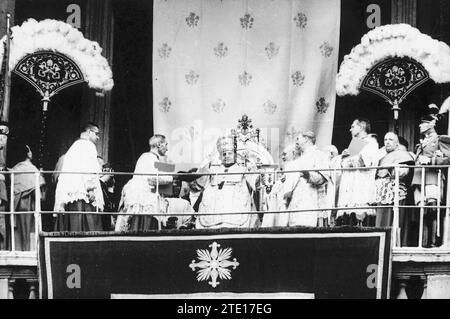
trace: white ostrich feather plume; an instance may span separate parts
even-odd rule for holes
[[[107,60],[101,54],[102,50],[98,43],[84,38],[80,31],[68,24],[61,21],[46,19],[39,22],[33,19],[29,19],[20,26],[15,26],[11,28],[12,34],[9,67],[11,71],[21,59],[30,54],[40,51],[53,51],[65,55],[74,61],[79,67],[89,87],[103,92],[111,90],[114,84],[112,77],[112,72]],[[4,52],[0,49],[0,64],[2,63]],[[0,46],[2,49],[6,37],[3,37],[0,41]]]
[[[378,27],[370,31],[362,37],[361,43],[356,46],[352,49],[351,53],[345,56],[336,79],[336,90],[338,95],[358,95],[361,84],[370,69],[379,62],[391,57],[409,57],[422,64],[429,74],[430,78],[437,83],[443,83],[450,82],[450,47],[443,42],[434,39],[427,35],[422,33],[417,29],[407,24],[393,24]]]

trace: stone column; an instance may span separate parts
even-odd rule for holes
[[[407,281],[408,283],[409,278],[405,277],[401,277],[397,279],[399,283],[399,291],[396,299],[408,299],[408,297],[406,291]]]
[[[7,299],[9,290],[9,286],[8,279],[0,279],[0,299]]]
[[[8,294],[7,299],[14,299],[14,291],[15,279],[9,279],[8,282]]]
[[[421,299],[428,299],[428,294],[427,290],[428,282],[427,276],[424,276],[423,281],[423,293],[421,297]]]
[[[37,289],[38,285],[38,281],[35,279],[27,279],[26,281],[29,286],[29,298],[27,299],[39,299],[38,297],[38,293]]]

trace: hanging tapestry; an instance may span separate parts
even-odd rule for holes
[[[154,132],[167,135],[169,143],[169,156],[175,163],[198,164],[214,149],[217,138],[231,128],[244,113],[252,119],[254,126],[261,129],[261,135],[276,162],[281,149],[287,144],[293,142],[300,131],[312,130],[316,133],[318,146],[330,144],[333,126],[340,22],[340,0],[228,0],[154,0],[153,63],[153,106]]]

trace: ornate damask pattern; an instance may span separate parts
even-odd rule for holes
[[[324,97],[320,97],[316,102],[316,105],[317,113],[321,114],[325,114],[327,111],[329,107],[329,104]]]
[[[268,59],[272,59],[273,58],[278,54],[280,47],[278,44],[277,46],[275,42],[270,42],[265,48],[266,56],[267,54]]]
[[[296,27],[300,29],[304,29],[306,27],[308,20],[307,16],[303,12],[299,12],[294,18],[295,24],[296,22]]]
[[[430,78],[428,73],[421,64],[409,58],[404,57],[402,58],[391,58],[383,61],[374,66],[368,73],[362,84],[361,88],[374,93],[380,96],[386,100],[392,105],[398,105],[417,87],[426,82]]]
[[[295,71],[291,76],[292,81],[294,86],[295,86],[299,87],[303,85],[305,78],[301,71]]]
[[[228,53],[228,48],[223,42],[219,42],[216,47],[215,46],[213,50],[215,55],[215,56],[219,58],[224,58]]]
[[[154,12],[155,35],[153,56],[154,66],[154,107],[155,129],[161,131],[182,130],[177,125],[188,128],[194,125],[196,130],[228,130],[236,119],[236,113],[246,112],[252,119],[255,125],[264,128],[262,137],[278,137],[272,146],[273,156],[292,138],[294,143],[299,130],[313,129],[321,143],[327,143],[332,131],[332,117],[335,101],[335,76],[337,68],[337,46],[339,39],[339,27],[340,7],[334,0],[277,1],[273,0],[193,0],[173,1],[155,0],[159,10]],[[213,138],[199,137],[197,142],[179,148],[181,153],[170,154],[174,161],[198,161],[198,156],[190,157],[210,149],[215,150]],[[190,113],[178,112],[179,108],[187,109]],[[202,150],[193,149],[201,146]]]
[[[65,56],[58,53],[46,51],[42,51],[27,56],[20,61],[15,67],[14,72],[34,86],[42,96],[46,95],[51,96],[61,90],[69,86],[83,82],[84,78],[82,73],[77,65],[71,60]]]
[[[334,49],[329,43],[325,41],[320,47],[321,54],[325,57],[329,57],[331,56]]]
[[[159,110],[163,113],[168,113],[170,110],[172,103],[169,99],[170,98],[166,97],[159,103]]]
[[[243,72],[243,73],[238,76],[239,80],[240,85],[246,87],[250,85],[253,78],[251,74],[246,71]]]
[[[189,73],[185,75],[186,83],[193,86],[193,85],[197,84],[197,83],[199,79],[200,75],[193,70],[189,70],[191,71]]]
[[[171,54],[172,49],[167,43],[163,43],[160,48],[157,49],[159,57],[163,59],[166,59],[170,57],[170,52]]]
[[[292,126],[285,132],[287,144],[295,142],[297,137],[300,133],[300,130]]]
[[[264,113],[271,115],[274,114],[277,108],[277,104],[276,104],[272,101],[271,100],[267,100],[263,105]]]
[[[254,21],[254,19],[250,14],[246,13],[243,17],[240,18],[241,27],[245,29],[251,29],[253,25]]]
[[[226,105],[225,101],[219,98],[219,99],[214,102],[211,106],[214,112],[218,113],[222,113],[223,112]]]
[[[196,13],[192,12],[191,12],[187,18],[186,16],[186,24],[190,27],[192,28],[198,26],[198,25],[200,18]]]

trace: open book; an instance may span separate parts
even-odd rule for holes
[[[357,138],[353,138],[349,146],[348,147],[349,155],[352,156],[358,155],[362,150],[368,143],[368,141],[363,139]]]
[[[175,172],[175,164],[166,163],[158,161],[154,163],[155,168],[160,172],[165,173]],[[174,196],[173,182],[169,184],[163,185],[159,185],[158,189],[160,194],[165,196],[168,197]]]

